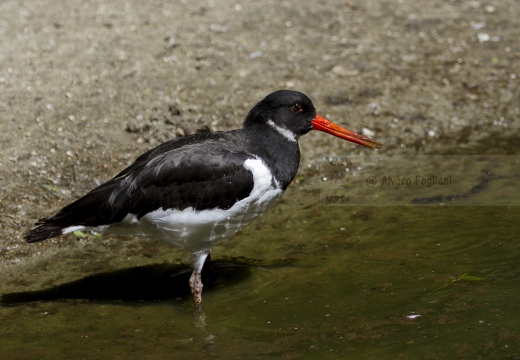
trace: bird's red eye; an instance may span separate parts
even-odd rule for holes
[[[291,110],[294,112],[302,112],[303,110],[303,106],[301,104],[297,103],[291,106]]]

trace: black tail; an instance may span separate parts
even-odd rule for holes
[[[53,223],[45,223],[50,219],[41,219],[37,224],[36,222],[37,227],[33,229],[26,233],[24,237],[27,242],[30,243],[38,242],[62,235],[63,233],[62,231],[64,227],[51,224]]]
[[[117,187],[117,182],[112,180],[94,189],[84,196],[65,207],[49,218],[45,218],[41,219],[35,224],[35,228],[26,233],[24,237],[27,242],[31,243],[45,240],[62,235],[64,229],[74,226],[90,226],[94,227],[106,224],[115,221],[121,221],[125,214],[114,213],[113,208],[106,205],[112,191]]]

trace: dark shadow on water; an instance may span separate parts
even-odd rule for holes
[[[136,302],[141,301],[156,301],[189,300],[191,296],[188,280],[191,274],[191,270],[188,265],[172,265],[158,264],[124,269],[111,272],[92,275],[81,279],[42,290],[11,293],[0,296],[0,306],[10,306],[29,302],[48,301],[73,300]],[[217,288],[229,287],[241,282],[250,277],[255,267],[259,266],[254,260],[234,259],[227,259],[218,261],[213,261],[210,269],[203,269],[202,276],[205,294]]]

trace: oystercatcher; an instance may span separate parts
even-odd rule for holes
[[[239,230],[249,224],[269,208],[285,191],[297,173],[300,157],[298,138],[314,129],[326,132],[343,139],[371,148],[379,148],[382,144],[339,126],[318,115],[311,100],[304,93],[288,90],[280,90],[270,94],[251,109],[240,130],[202,133],[171,140],[139,156],[134,163],[113,178],[62,209],[50,217],[41,219],[25,236],[26,242],[33,243],[79,230],[141,236],[158,239],[184,250],[193,256],[193,271],[189,281],[195,304],[200,304],[202,290],[201,271],[213,245],[218,242],[229,239]]]

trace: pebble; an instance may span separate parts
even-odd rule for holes
[[[381,110],[380,104],[375,102],[372,102],[367,105],[368,108],[372,110],[372,114],[376,116],[380,114]]]
[[[489,41],[490,39],[491,38],[489,34],[485,33],[478,33],[477,36],[478,39],[481,43]]]
[[[166,43],[165,47],[168,51],[177,45],[176,38],[175,36],[170,36],[165,39]]]
[[[492,5],[486,5],[485,8],[485,12],[489,14],[494,14],[496,11],[496,7]]]
[[[176,129],[176,135],[180,137],[184,137],[186,135],[185,130],[179,127],[179,128]]]
[[[375,136],[375,132],[367,128],[362,128],[362,134],[365,136],[369,137],[373,137]]]
[[[477,30],[479,30],[485,27],[486,25],[486,23],[484,22],[472,22],[470,23],[472,28],[472,29]]]
[[[346,69],[341,65],[335,65],[331,70],[334,74],[342,76],[354,76],[359,74],[359,71],[357,70],[350,70]]]

